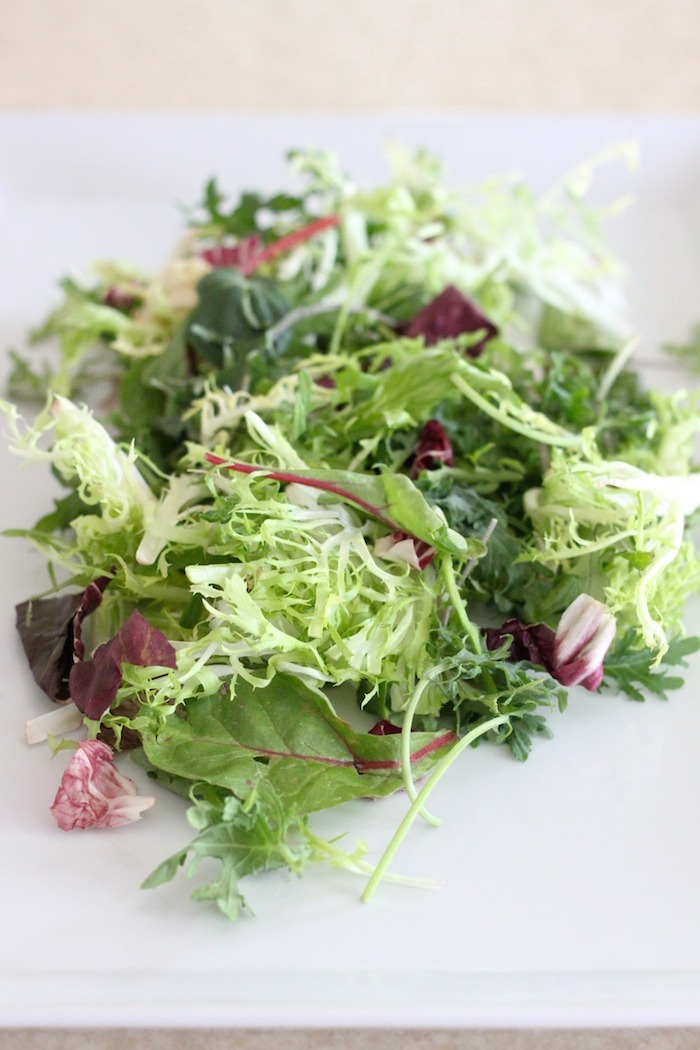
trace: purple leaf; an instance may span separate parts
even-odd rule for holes
[[[16,625],[33,677],[41,689],[53,700],[61,702],[69,700],[68,676],[75,660],[81,660],[84,654],[82,639],[82,624],[85,617],[95,610],[102,600],[103,592],[111,577],[100,577],[88,585],[83,592],[50,598],[31,599],[16,606]]]
[[[498,629],[491,628],[484,631],[488,649],[498,648],[508,635],[512,638],[509,654],[511,660],[526,660],[543,667],[558,681],[565,686],[580,685],[591,691],[598,690],[604,675],[603,660],[616,634],[616,620],[606,605],[584,593],[578,596],[562,614],[556,632],[544,624],[526,625],[515,619],[508,620]]]
[[[337,385],[335,380],[330,375],[322,375],[314,378],[314,383],[321,388],[330,389],[335,389]]]
[[[124,313],[127,314],[132,310],[139,300],[133,293],[125,291],[115,286],[111,286],[104,294],[103,301],[105,305]]]
[[[176,652],[164,634],[150,624],[138,611],[134,611],[112,638],[97,648],[92,659],[74,664],[70,672],[69,681],[70,694],[78,709],[91,719],[99,719],[115,700],[117,692],[122,682],[122,663],[144,667],[153,666],[176,668]]]
[[[429,419],[425,424],[419,436],[414,460],[410,476],[414,478],[424,470],[433,469],[442,463],[448,466],[452,466],[454,461],[452,446],[443,425],[434,419]]]
[[[397,726],[386,719],[379,719],[368,731],[369,735],[380,736],[384,736],[400,734],[402,732],[401,727]]]
[[[85,617],[91,613],[100,605],[105,588],[109,583],[112,577],[101,577],[88,585],[83,593],[81,603],[72,620],[73,656],[73,662],[79,661],[84,658],[85,649],[82,639],[82,624]]]
[[[470,356],[477,357],[483,350],[487,342],[498,334],[498,330],[477,305],[454,286],[449,286],[424,307],[408,322],[401,326],[401,334],[411,338],[423,337],[427,347],[433,345],[444,339],[454,338],[462,334],[484,330],[484,338],[468,349]]]
[[[155,798],[139,796],[134,781],[120,773],[115,766],[113,752],[106,744],[98,740],[81,741],[65,772],[51,808],[58,825],[63,830],[118,827],[140,818],[143,811],[154,804]]]
[[[553,658],[555,639],[555,632],[545,624],[540,623],[527,625],[516,619],[510,619],[499,628],[489,628],[484,631],[488,649],[496,649],[504,643],[507,635],[512,637],[509,653],[509,658],[514,661],[525,660],[544,667],[550,672],[553,668]]]

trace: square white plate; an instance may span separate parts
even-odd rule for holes
[[[518,765],[502,750],[484,747],[463,756],[434,794],[430,807],[444,819],[440,830],[416,824],[392,866],[403,873],[445,880],[435,892],[383,884],[371,906],[358,902],[363,883],[344,872],[312,870],[300,881],[279,872],[251,880],[246,893],[256,915],[231,925],[215,909],[192,903],[184,875],[157,891],[141,892],[139,883],[160,860],[190,840],[181,802],[163,793],[140,823],[114,832],[58,832],[48,810],[68,757],[23,744],[23,723],[47,707],[28,675],[14,630],[14,604],[47,585],[42,560],[18,540],[2,539],[0,733],[0,932],[0,1025],[365,1026],[700,1025],[700,662],[694,663],[686,686],[667,703],[574,692],[566,715],[551,715],[554,740],[537,742],[529,762]],[[631,311],[654,382],[679,386],[674,370],[655,364],[656,345],[685,338],[700,312],[700,121],[690,119],[560,118],[397,114],[357,116],[0,115],[0,346],[20,346],[55,298],[56,278],[83,271],[92,259],[117,257],[157,267],[183,228],[177,204],[196,202],[206,179],[215,174],[231,195],[245,188],[279,189],[287,185],[283,153],[292,146],[335,148],[357,179],[380,179],[385,171],[381,145],[388,137],[441,154],[452,184],[518,169],[542,190],[580,161],[616,142],[639,140],[642,167],[632,174],[620,162],[602,170],[595,192],[604,200],[631,191],[637,203],[609,228],[628,265]],[[51,485],[41,467],[22,467],[2,446],[0,451],[1,527],[29,525],[48,507]],[[378,857],[408,804],[401,796],[378,803],[359,803],[318,818],[319,831],[367,840],[371,857]]]

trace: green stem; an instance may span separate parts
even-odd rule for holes
[[[372,875],[376,868],[356,854],[350,854],[335,847],[332,842],[320,838],[312,833],[307,827],[303,827],[302,832],[316,854],[312,859],[318,862],[325,861],[334,867],[345,869],[359,875]],[[423,889],[436,889],[443,885],[440,881],[402,875],[389,872],[384,875],[386,881],[400,885]]]
[[[630,358],[639,344],[639,339],[636,335],[632,337],[621,347],[613,358],[609,366],[602,377],[596,396],[596,399],[600,405],[605,401],[613,385],[621,372],[626,366]]]
[[[463,628],[470,640],[475,653],[480,653],[482,649],[481,637],[479,631],[471,621],[467,613],[466,606],[460,594],[451,557],[446,555],[442,559],[441,565],[448,594],[453,607]]]
[[[411,802],[414,802],[417,796],[417,790],[412,776],[411,755],[411,742],[410,738],[414,714],[424,691],[442,669],[442,665],[437,665],[432,671],[423,677],[413,692],[405,711],[401,740],[401,766],[404,788]],[[436,827],[440,826],[441,820],[423,808],[419,813],[427,823]]]
[[[363,902],[368,903],[376,890],[394,856],[412,824],[422,809],[425,802],[439,781],[462,751],[481,736],[493,729],[509,721],[509,715],[500,715],[478,726],[460,740],[434,769],[412,804],[390,841],[367,884],[361,898]]]
[[[560,447],[572,447],[577,448],[581,446],[581,436],[570,433],[562,428],[558,434],[539,429],[536,425],[529,425],[516,420],[506,412],[502,411],[475,391],[464,379],[460,374],[456,373],[451,376],[452,383],[480,410],[504,426],[534,441],[549,445]]]

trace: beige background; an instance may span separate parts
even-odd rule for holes
[[[509,110],[700,110],[700,3],[696,0],[0,0],[0,108],[87,107],[249,110],[419,108],[449,107]]]
[[[108,0],[0,0],[0,109],[139,109],[259,111],[343,111],[387,108],[581,112],[585,111],[700,112],[700,0]],[[267,1032],[51,1032],[0,1030],[2,1050],[138,1047],[153,1050],[311,1048],[359,1050],[444,1050],[454,1047],[481,1050],[689,1050],[700,1047],[700,1031],[538,1033],[474,1032]]]

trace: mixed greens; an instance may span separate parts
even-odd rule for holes
[[[66,492],[32,529],[13,530],[44,552],[51,572],[47,590],[17,606],[17,624],[36,682],[60,707],[36,735],[47,737],[84,723],[89,737],[116,751],[129,749],[154,780],[190,799],[188,817],[197,837],[146,879],[155,887],[191,859],[190,874],[205,857],[220,861],[215,878],[194,891],[234,919],[245,904],[239,880],[258,871],[286,865],[295,874],[316,860],[368,874],[367,900],[415,816],[433,819],[424,806],[431,788],[463,749],[484,740],[507,745],[517,760],[526,759],[534,736],[548,736],[547,713],[566,708],[568,686],[664,697],[700,640],[684,635],[684,602],[700,583],[700,563],[688,533],[700,504],[700,475],[692,467],[692,443],[700,422],[696,396],[648,391],[628,365],[634,344],[619,290],[620,268],[601,236],[601,216],[584,202],[592,166],[584,166],[540,199],[513,178],[458,192],[446,189],[434,158],[392,150],[389,183],[369,190],[353,185],[330,154],[297,152],[289,157],[298,190],[267,197],[248,192],[231,204],[211,180],[175,253],[155,276],[116,263],[101,264],[88,284],[64,281],[62,302],[35,336],[56,341],[59,355],[51,368],[16,354],[5,411],[14,452],[50,466]],[[354,799],[383,796],[404,789],[408,814],[377,867],[315,834],[310,814]],[[55,811],[61,827],[122,824],[130,789],[89,780],[112,753],[82,745],[83,778],[74,772]],[[45,404],[29,424],[14,403],[31,397]]]

